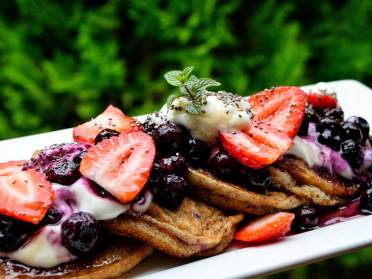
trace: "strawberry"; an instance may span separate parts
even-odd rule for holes
[[[11,161],[3,163],[0,163],[0,176],[7,175],[17,171],[21,171],[23,168],[23,167],[27,161],[25,160],[22,160],[18,161]]]
[[[94,181],[111,194],[123,203],[127,203],[133,200],[143,188],[147,181],[152,167],[155,155],[155,147],[152,137],[143,132],[137,131],[125,134],[121,134],[117,137],[106,139],[91,147],[81,161],[80,172],[85,176]]]
[[[251,243],[260,243],[275,240],[286,235],[290,231],[291,225],[295,217],[294,213],[281,212],[268,215],[259,218],[249,223],[238,231],[235,235],[235,239],[246,242]]]
[[[317,92],[311,92],[307,94],[308,102],[310,104],[314,106],[315,108],[324,109],[337,107],[338,103],[336,97],[332,95],[329,95],[325,93]]]
[[[300,89],[296,87],[277,87],[277,88],[266,90],[249,98],[249,102],[255,115],[254,119],[248,127],[242,131],[236,132],[220,132],[220,139],[225,150],[244,165],[251,168],[257,169],[273,163],[281,157],[293,144],[293,138],[297,133],[302,121],[304,115],[306,103],[306,94]]]
[[[54,194],[51,183],[47,180],[45,175],[32,169],[24,171],[17,169],[15,171],[6,173],[2,171],[3,175],[0,176],[0,214],[6,215],[16,219],[37,224],[42,220],[53,202],[54,198]],[[2,170],[9,169],[7,165]],[[10,165],[14,162],[10,162]]]
[[[119,132],[124,132],[124,133],[139,129],[134,118],[129,117],[123,114],[121,110],[111,105],[106,108],[106,110],[95,118],[90,121],[85,123],[78,126],[73,129],[73,137],[74,141],[81,142],[86,142],[94,144],[94,140],[98,133],[104,129],[110,129],[115,130]]]

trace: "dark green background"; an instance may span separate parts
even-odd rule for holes
[[[0,2],[0,139],[8,138],[69,127],[86,120],[100,112],[110,103],[119,106],[129,115],[145,113],[159,108],[171,89],[161,77],[166,71],[195,64],[197,76],[210,76],[222,82],[224,89],[241,93],[245,95],[269,86],[290,84],[297,85],[323,81],[354,78],[368,85],[372,85],[372,0],[328,1],[274,1],[270,0],[254,1],[179,0],[89,1],[43,1],[19,0]],[[358,276],[358,272],[372,270],[372,250],[364,250],[358,253],[277,275],[281,278],[349,278]]]

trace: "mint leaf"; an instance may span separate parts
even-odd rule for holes
[[[200,108],[193,103],[188,104],[185,108],[185,111],[191,114],[197,115],[201,113]]]
[[[174,70],[174,71],[167,72],[164,76],[165,80],[171,85],[177,87],[179,87],[183,85],[183,84],[180,79],[182,72],[178,70]]]
[[[190,75],[194,68],[194,66],[188,66],[190,67],[186,67],[182,72],[182,77],[186,83],[186,81],[187,81]]]
[[[193,85],[193,90],[197,92],[199,91],[203,91],[207,89],[209,87],[218,86],[222,85],[220,83],[212,79],[206,78],[199,78]]]
[[[187,97],[188,95],[187,93],[181,92],[176,92],[178,93],[171,94],[168,98],[166,103],[168,108],[171,106],[174,100],[180,97]]]

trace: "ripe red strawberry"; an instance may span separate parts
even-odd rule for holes
[[[307,94],[308,99],[308,103],[314,106],[315,108],[324,109],[337,107],[338,103],[336,98],[332,95],[324,94],[326,93],[316,92],[311,92]]]
[[[274,240],[284,236],[290,231],[290,228],[295,216],[293,213],[279,212],[261,217],[249,223],[238,231],[235,235],[235,239],[246,242],[251,243],[260,243]]]
[[[300,89],[296,87],[279,87],[272,89],[263,91],[249,98],[250,103],[255,116],[251,124],[243,131],[230,133],[220,132],[220,138],[224,148],[229,154],[246,166],[257,169],[273,163],[277,160],[290,148],[293,143],[293,138],[297,133],[302,121],[304,115],[306,103],[306,94]]]
[[[21,171],[24,165],[27,161],[25,160],[21,160],[19,161],[10,161],[2,163],[0,163],[0,176],[5,175],[7,175],[13,173],[17,171]]]
[[[18,169],[13,172],[8,172],[5,174],[0,176],[0,214],[6,215],[16,219],[37,224],[42,220],[53,202],[54,198],[54,192],[51,183],[47,180],[45,175],[32,169],[24,171]]]
[[[134,130],[138,130],[140,128],[135,124],[135,119],[124,115],[122,111],[111,105],[106,108],[106,110],[95,118],[90,121],[85,123],[78,126],[73,129],[73,135],[74,141],[81,142],[86,142],[94,144],[94,140],[98,133],[104,129],[110,129],[125,133],[130,132]]]
[[[80,172],[85,176],[94,181],[122,202],[127,203],[133,200],[144,187],[148,179],[153,163],[155,155],[155,147],[152,137],[143,132],[139,131],[135,131],[130,133],[124,134],[104,140],[96,145],[91,147],[86,155],[82,159],[80,167]]]

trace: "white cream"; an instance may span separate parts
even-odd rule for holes
[[[10,253],[5,253],[2,255],[30,266],[48,268],[76,259],[76,256],[72,255],[61,243],[62,239],[61,232],[61,223],[72,214],[76,212],[87,212],[91,214],[98,220],[103,220],[112,219],[129,210],[130,205],[124,205],[109,198],[105,198],[98,195],[94,192],[85,178],[81,178],[73,184],[69,186],[65,186],[55,183],[52,184],[56,194],[56,198],[55,205],[63,215],[62,219],[59,223],[52,225],[48,225],[42,228],[33,235],[22,247],[15,251]]]
[[[208,142],[213,142],[217,137],[219,131],[231,131],[240,130],[248,125],[253,117],[249,104],[246,99],[240,96],[225,92],[216,92],[218,93],[207,92],[204,102],[205,101],[201,107],[201,113],[197,115],[191,114],[185,111],[185,107],[190,104],[189,100],[183,97],[178,98],[174,100],[170,108],[164,106],[162,109],[162,113],[166,114],[167,118],[172,122],[186,127],[192,135],[201,140]]]
[[[321,167],[327,169],[331,174],[334,173],[339,175],[350,180],[354,178],[353,170],[349,164],[343,159],[339,153],[331,149],[326,146],[320,144],[311,139],[302,138],[297,136],[294,140],[294,145],[285,153],[288,155],[292,155],[297,157],[305,161],[311,168],[316,167]]]

